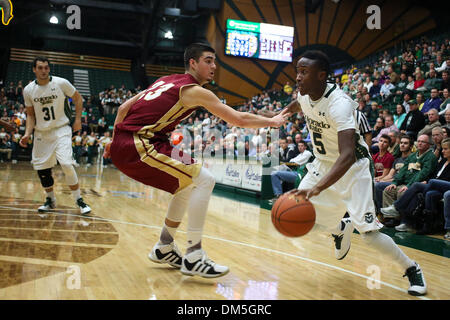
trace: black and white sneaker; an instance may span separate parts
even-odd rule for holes
[[[332,235],[334,239],[335,247],[335,256],[337,260],[341,260],[345,258],[350,249],[351,241],[351,235],[354,229],[351,219],[347,218],[343,218],[337,228],[338,232]]]
[[[414,296],[418,296],[425,295],[427,291],[427,288],[425,278],[421,269],[419,265],[416,262],[416,265],[411,267],[406,270],[405,275],[403,275],[403,277],[407,276],[409,280],[410,284],[408,291],[409,294]]]
[[[89,214],[91,212],[91,208],[84,202],[82,198],[80,198],[77,200],[77,204],[80,210],[80,213],[83,215]]]
[[[152,261],[158,263],[166,263],[176,268],[181,268],[182,260],[182,255],[175,243],[173,242],[169,244],[161,244],[158,242],[153,248],[149,254],[148,253],[148,258]]]
[[[196,275],[207,278],[213,278],[223,276],[229,272],[229,268],[226,266],[219,265],[214,262],[207,257],[206,252],[201,249],[199,249],[188,254],[183,257],[181,270],[180,270],[182,274],[191,276]]]
[[[46,197],[46,201],[43,205],[38,208],[38,212],[46,212],[50,210],[55,208],[56,206],[56,202],[54,199],[53,201],[51,197]]]

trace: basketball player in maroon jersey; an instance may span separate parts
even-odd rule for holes
[[[228,267],[217,264],[208,258],[201,246],[202,233],[210,198],[215,182],[213,175],[188,155],[178,150],[174,153],[168,137],[179,123],[197,109],[203,107],[216,116],[235,126],[249,128],[280,127],[291,114],[286,110],[272,118],[237,111],[222,103],[214,93],[201,86],[213,80],[215,68],[215,50],[207,45],[195,43],[188,46],[184,52],[185,74],[175,74],[160,78],[147,89],[124,103],[119,109],[114,126],[113,141],[105,147],[105,157],[110,157],[117,168],[130,177],[147,185],[169,192],[173,194],[159,241],[149,254],[149,259],[158,263],[167,263],[173,267],[180,268],[182,273],[188,275],[197,275],[208,278],[223,276],[230,271]],[[187,246],[186,254],[182,256],[174,241],[176,231],[186,210],[188,211]]]

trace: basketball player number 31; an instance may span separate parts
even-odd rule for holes
[[[164,81],[159,81],[155,83],[151,86],[151,87],[145,90],[145,96],[143,96],[146,101],[152,100],[158,97],[164,92],[168,90],[175,85],[172,83],[167,83],[166,85]]]

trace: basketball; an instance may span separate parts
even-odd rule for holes
[[[313,227],[315,223],[316,215],[314,207],[312,203],[301,195],[297,196],[285,193],[277,199],[272,208],[271,214],[273,226],[282,234],[289,237],[299,237],[308,233]]]

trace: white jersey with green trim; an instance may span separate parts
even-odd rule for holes
[[[48,84],[41,86],[35,81],[28,84],[23,91],[25,106],[34,108],[36,122],[35,129],[41,131],[46,131],[51,129],[58,128],[70,123],[70,108],[67,97],[71,97],[76,93],[76,88],[67,80],[61,77],[51,76]]]
[[[368,155],[368,147],[360,133],[356,119],[356,111],[358,104],[349,97],[335,84],[327,84],[324,94],[318,101],[312,101],[308,95],[301,96],[299,93],[297,99],[303,112],[313,146],[314,156],[321,161],[336,162],[339,156],[338,132],[349,129],[354,129],[360,138],[356,141],[357,155],[357,159]]]

